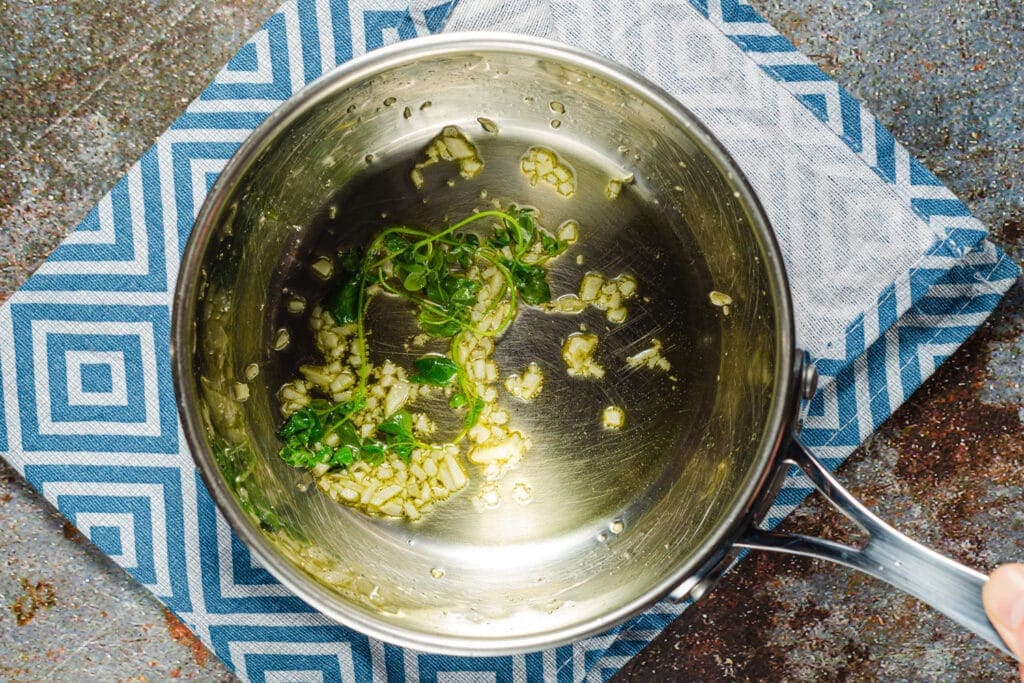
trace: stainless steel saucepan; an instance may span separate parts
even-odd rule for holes
[[[172,354],[183,430],[209,491],[231,526],[274,576],[317,610],[370,636],[423,650],[479,656],[537,650],[603,631],[662,599],[700,598],[744,547],[807,555],[845,564],[901,587],[1005,651],[981,607],[982,576],[899,535],[852,498],[798,441],[796,421],[800,402],[814,394],[814,375],[794,345],[793,314],[783,264],[764,211],[741,172],[709,131],[666,93],[616,64],[554,43],[498,34],[462,34],[407,42],[352,61],[310,85],[269,116],[232,157],[204,202],[184,254],[175,295]],[[471,502],[481,474],[470,465],[471,484],[417,523],[374,518],[331,501],[312,486],[310,476],[281,462],[275,432],[282,419],[274,393],[305,358],[308,334],[302,315],[289,314],[287,300],[298,295],[313,303],[331,286],[308,275],[312,260],[358,244],[386,225],[443,226],[493,202],[534,206],[545,227],[577,220],[581,238],[550,270],[554,294],[574,291],[585,271],[634,275],[641,287],[624,324],[610,325],[599,310],[564,316],[527,309],[498,344],[495,357],[504,373],[537,361],[546,376],[543,394],[528,404],[502,396],[513,420],[533,441],[521,464],[501,480],[501,505],[479,511]],[[870,535],[862,548],[761,530],[758,525],[790,465],[798,465],[825,496]],[[409,173],[432,137],[454,124],[478,147],[484,170],[468,180],[444,162],[425,169],[422,189],[414,186]],[[544,183],[532,187],[519,168],[521,155],[535,145],[556,151],[576,173],[577,191],[566,199]],[[600,336],[598,359],[608,372],[601,381],[567,377],[559,352],[562,340],[583,324]],[[409,316],[396,309],[373,317],[372,354],[408,364],[415,353],[401,344],[411,331]],[[624,360],[655,340],[661,340],[670,371],[629,367]],[[621,431],[603,430],[599,413],[607,405],[621,406],[628,417]],[[729,295],[728,309],[708,300],[712,290]],[[622,193],[610,200],[609,180],[621,181]]]

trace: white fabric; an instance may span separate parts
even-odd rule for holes
[[[527,33],[557,40],[603,55],[630,67],[668,91],[695,114],[719,137],[747,176],[767,210],[781,248],[790,279],[796,314],[798,344],[817,357],[836,357],[835,342],[842,339],[845,328],[862,313],[873,308],[880,289],[914,265],[927,248],[945,235],[924,221],[852,151],[802,103],[767,74],[711,22],[688,3],[639,0],[626,4],[589,0],[462,1],[454,8],[445,31],[497,30]]]

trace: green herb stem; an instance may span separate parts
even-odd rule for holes
[[[280,456],[292,465],[310,467],[320,464],[345,467],[356,459],[380,463],[388,452],[408,460],[413,449],[430,447],[413,437],[409,412],[398,410],[373,429],[378,438],[361,439],[352,418],[364,408],[371,368],[367,346],[366,314],[370,301],[368,286],[377,283],[381,289],[413,304],[422,330],[432,336],[450,339],[447,356],[425,356],[414,363],[416,370],[410,381],[448,387],[457,382],[459,392],[449,401],[453,409],[466,408],[463,428],[453,441],[458,444],[476,423],[485,406],[459,357],[459,348],[469,335],[494,338],[504,333],[518,315],[520,298],[527,304],[542,304],[551,298],[543,264],[564,251],[567,245],[534,226],[531,209],[514,209],[481,211],[454,223],[436,233],[406,226],[390,226],[377,235],[360,258],[354,251],[340,256],[347,279],[325,302],[325,307],[339,325],[355,322],[359,381],[349,402],[338,405],[320,398],[291,416],[278,433],[285,443]],[[502,304],[508,307],[493,330],[478,329],[471,316],[485,282],[466,275],[477,258],[497,269],[503,280],[501,289],[488,303],[483,315],[490,315]],[[487,218],[500,222],[485,243],[473,233],[456,234],[459,229]],[[336,433],[342,445],[333,450],[323,442]],[[522,261],[524,255],[535,253],[532,264]]]

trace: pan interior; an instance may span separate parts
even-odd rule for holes
[[[393,639],[442,649],[455,641],[494,651],[569,634],[649,600],[708,552],[716,531],[733,519],[751,482],[763,469],[777,363],[775,302],[768,255],[732,178],[694,130],[614,80],[552,57],[496,48],[453,54],[425,54],[335,88],[287,121],[231,183],[210,223],[197,285],[194,369],[205,433],[199,437],[246,514],[244,522],[262,530],[261,547],[285,558],[320,609]],[[596,308],[574,316],[526,309],[497,345],[495,356],[503,374],[520,371],[532,360],[543,368],[546,388],[528,404],[503,394],[500,401],[533,444],[521,463],[500,480],[501,505],[480,511],[472,500],[484,477],[467,463],[471,484],[416,523],[369,517],[323,497],[305,474],[280,462],[274,430],[282,422],[274,392],[305,362],[316,362],[304,317],[287,312],[287,300],[296,293],[314,303],[331,289],[308,269],[317,257],[362,244],[388,224],[439,228],[496,202],[536,207],[539,223],[552,231],[566,219],[578,221],[580,240],[549,269],[553,295],[576,292],[583,273],[632,274],[641,287],[624,324],[612,326]],[[427,168],[423,188],[415,188],[408,173],[442,126],[457,125],[477,147],[485,168],[476,178],[464,179],[452,163]],[[406,366],[423,351],[405,346],[416,329],[408,309],[379,296],[370,312],[372,355]],[[544,183],[532,187],[519,168],[522,155],[536,145],[553,150],[575,170],[578,191],[566,199]],[[601,338],[597,357],[608,373],[603,380],[570,378],[559,355],[563,339],[583,326]],[[650,345],[660,339],[671,371],[630,368],[625,359]],[[620,432],[602,428],[600,411],[611,404],[625,409],[626,425]],[[633,176],[616,199],[606,197],[607,182]],[[287,329],[293,342],[283,351],[271,350],[279,329]],[[728,311],[709,300],[713,289],[730,295]],[[247,401],[233,399],[237,381],[250,389]],[[516,502],[515,487],[525,485],[530,500]],[[478,116],[497,123],[498,133],[483,129]],[[261,370],[254,379],[245,375],[254,362]]]

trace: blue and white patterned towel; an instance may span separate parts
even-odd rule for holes
[[[168,355],[170,302],[180,255],[205,194],[228,158],[266,114],[308,82],[352,57],[391,42],[441,30],[502,29],[546,35],[615,58],[660,84],[706,121],[734,155],[762,198],[777,232],[793,285],[800,344],[815,357],[823,380],[810,407],[803,438],[833,468],[902,403],[992,310],[1019,273],[1016,265],[985,239],[985,230],[935,176],[913,159],[859,103],[798,52],[749,6],[737,0],[642,0],[614,4],[599,0],[432,0],[289,0],[278,10],[0,312],[0,453],[78,528],[172,609],[243,679],[434,680],[443,672],[483,672],[494,680],[605,680],[684,609],[666,602],[606,634],[543,653],[472,660],[421,654],[377,642],[329,621],[295,598],[254,561],[217,512],[193,466],[177,422]],[[791,478],[768,518],[775,525],[809,492],[806,480]]]

